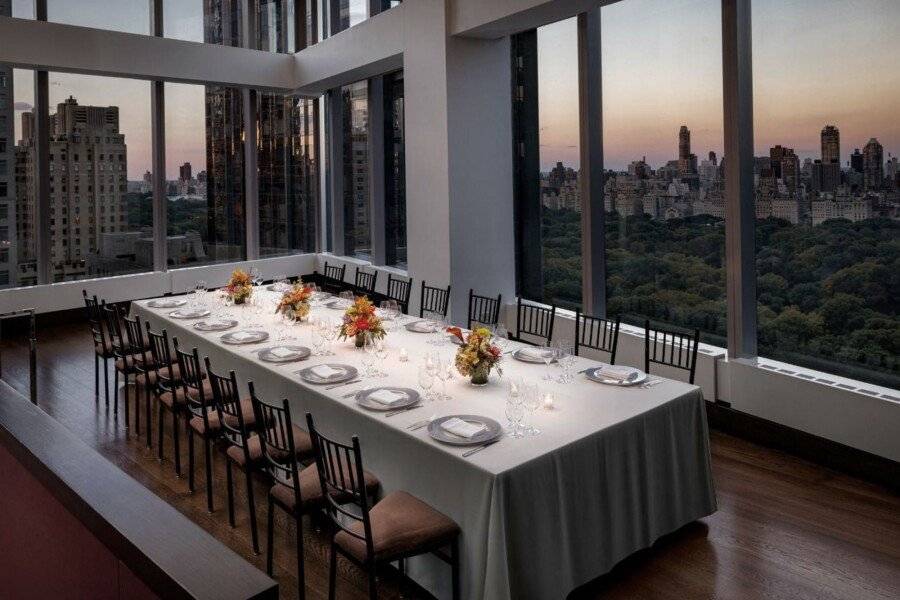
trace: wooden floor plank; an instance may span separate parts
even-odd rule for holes
[[[869,599],[900,599],[900,498],[880,487],[755,444],[712,431],[712,459],[719,509],[714,515],[687,526],[617,565],[612,572],[574,591],[571,598],[656,599],[714,598]],[[214,452],[215,513],[206,512],[202,446],[198,453],[197,492],[189,493],[186,476],[178,479],[173,470],[170,419],[166,418],[166,458],[161,463],[143,441],[125,429],[123,405],[116,416],[102,398],[95,402],[92,346],[84,323],[72,322],[40,330],[38,382],[41,407],[119,467],[259,568],[265,568],[264,556],[252,555],[242,473],[235,474],[237,528],[227,524],[224,459]],[[306,520],[304,536],[308,599],[327,598],[327,536],[323,526]],[[280,513],[276,521],[276,577],[281,585],[283,598],[297,597],[293,523]],[[1,341],[3,379],[26,395],[28,391],[27,339],[16,337]],[[366,598],[365,576],[343,560],[339,568],[339,598]],[[428,594],[390,571],[382,577],[381,598],[425,598]],[[255,486],[261,544],[265,539],[265,492],[259,481]],[[182,443],[182,465],[187,466],[187,443]],[[141,402],[141,429],[145,432],[144,414]]]

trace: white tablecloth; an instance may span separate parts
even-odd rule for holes
[[[596,384],[577,374],[574,383],[560,385],[539,380],[549,367],[521,363],[508,356],[503,359],[504,376],[530,378],[555,395],[555,410],[537,412],[535,422],[542,434],[523,438],[508,437],[466,459],[460,456],[466,450],[433,442],[425,428],[409,432],[406,426],[432,416],[479,413],[505,424],[506,385],[493,373],[488,387],[474,387],[458,374],[445,388],[453,400],[428,402],[423,407],[389,418],[362,408],[344,395],[354,390],[383,385],[417,388],[417,371],[425,352],[439,351],[450,362],[457,348],[448,342],[438,346],[427,344],[428,335],[407,332],[399,323],[388,335],[389,357],[379,365],[391,375],[329,390],[303,383],[294,372],[304,367],[329,362],[351,364],[362,370],[362,353],[348,341],[334,343],[335,356],[313,358],[286,366],[261,362],[254,351],[274,345],[279,323],[270,304],[258,317],[251,306],[231,307],[227,312],[244,324],[254,319],[273,335],[266,343],[249,346],[224,346],[220,341],[221,333],[202,333],[191,328],[192,321],[170,319],[171,309],[155,309],[134,301],[131,312],[178,338],[183,348],[196,346],[218,371],[235,370],[241,383],[252,379],[259,395],[266,400],[290,399],[294,420],[305,428],[305,412],[310,411],[323,431],[347,440],[354,434],[360,436],[365,467],[381,479],[383,492],[406,490],[452,518],[461,526],[462,598],[563,599],[574,588],[610,570],[619,561],[669,532],[715,511],[716,503],[710,466],[708,433],[703,400],[698,387],[669,379],[651,388],[623,388]],[[441,597],[449,597],[450,568],[432,556],[408,561],[409,575]],[[312,327],[305,323],[290,327],[294,342],[312,347]],[[341,311],[315,306],[311,315],[340,318]],[[218,315],[225,310],[210,297],[206,303]],[[410,362],[399,362],[399,348],[407,349]],[[578,358],[576,372],[594,363]],[[259,292],[270,303],[277,294]]]

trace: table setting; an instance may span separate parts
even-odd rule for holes
[[[333,434],[345,439],[359,435],[369,470],[378,474],[385,491],[404,488],[454,519],[463,528],[463,596],[475,598],[563,597],[574,587],[597,576],[648,541],[713,511],[715,502],[708,462],[708,442],[702,397],[695,386],[574,356],[571,341],[561,340],[548,347],[536,347],[511,340],[503,327],[466,329],[453,327],[437,315],[407,316],[389,304],[376,306],[367,299],[327,296],[301,282],[279,292],[252,282],[249,289],[229,285],[217,294],[201,292],[190,306],[211,313],[195,320],[174,318],[170,307],[153,307],[153,300],[133,302],[132,309],[155,328],[166,327],[185,346],[194,345],[220,369],[235,369],[240,381],[253,380],[260,396],[269,399],[288,398],[300,427],[308,410]],[[409,561],[408,574],[433,593],[446,596],[444,570],[425,557]],[[635,514],[655,515],[640,531],[609,532],[607,522],[635,523]],[[212,334],[193,324],[203,321],[237,321],[229,330]],[[609,543],[582,545],[583,531],[590,530]],[[305,295],[306,309],[283,301],[290,295],[294,300]],[[573,554],[593,557],[590,561],[565,561]],[[587,497],[606,498],[601,502],[585,502]],[[284,368],[301,360],[304,368]],[[631,480],[642,472],[638,489]],[[328,306],[341,299],[341,309]]]

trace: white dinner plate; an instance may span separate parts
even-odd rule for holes
[[[433,419],[428,426],[428,432],[433,439],[443,443],[459,446],[481,445],[499,438],[503,433],[503,428],[498,422],[490,418],[477,415],[449,415]],[[447,431],[441,427],[442,423],[453,418],[458,418],[469,423],[480,424],[484,426],[483,430],[471,438],[460,436]]]
[[[389,411],[412,406],[418,403],[420,399],[419,393],[415,390],[407,388],[397,387],[378,387],[369,389],[361,390],[356,394],[355,398],[358,405],[371,410],[382,411]],[[371,398],[372,394],[383,389],[398,393],[404,394],[405,398],[391,405],[382,404],[376,400]]]
[[[647,381],[649,375],[642,371],[636,369],[635,371],[639,373],[635,379],[624,381],[616,379],[603,377],[600,373],[603,367],[589,368],[585,373],[586,377],[592,381],[608,385],[624,387],[628,387],[641,384]]]

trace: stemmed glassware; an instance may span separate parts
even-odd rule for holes
[[[517,438],[523,436],[522,427],[522,421],[525,415],[524,396],[523,382],[515,380],[510,380],[508,385],[505,412],[507,419],[507,430],[510,435]]]
[[[194,293],[194,302],[195,306],[199,307],[203,305],[204,297],[207,289],[207,285],[205,281],[201,280],[197,280],[195,284]]]
[[[549,372],[549,367],[556,357],[557,353],[557,348],[550,346],[545,346],[540,348],[540,355],[548,369],[547,373],[543,376],[543,380],[548,381],[554,380],[553,375]]]
[[[534,424],[534,419],[535,413],[542,403],[542,394],[538,385],[525,385],[524,406],[528,414],[528,424],[525,430],[525,434],[531,436],[535,436],[541,433],[539,429]]]
[[[494,326],[492,330],[493,337],[492,342],[500,349],[501,353],[504,353],[510,344],[508,331],[504,324],[500,323]]]
[[[427,353],[425,360],[426,368],[431,375],[435,383],[440,382],[441,386],[441,391],[435,391],[434,394],[437,400],[444,400],[449,398],[446,394],[446,381],[449,379],[447,370],[438,352]]]
[[[309,321],[312,326],[312,335],[313,355],[318,356],[322,356],[326,354],[324,347],[326,340],[325,328],[323,325],[324,319],[313,318]]]
[[[434,384],[434,376],[425,362],[419,367],[418,374],[418,383],[424,392],[424,400],[434,400],[431,390]]]
[[[564,371],[556,381],[560,383],[565,384],[572,382],[571,367],[575,360],[574,350],[574,346],[569,340],[561,340],[555,343],[556,349],[556,355],[557,361]]]
[[[338,326],[332,319],[324,318],[321,321],[323,338],[327,346],[324,351],[324,355],[330,356],[335,353],[330,349],[333,343],[337,338],[339,333]]]

